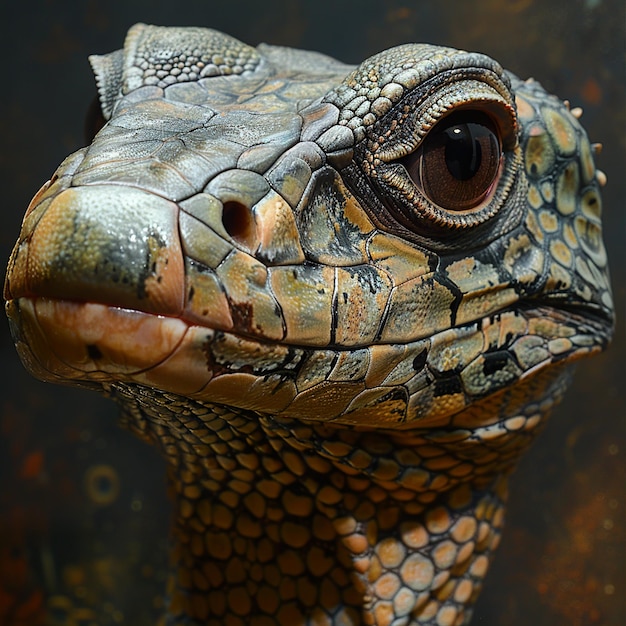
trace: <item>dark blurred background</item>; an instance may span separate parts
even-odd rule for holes
[[[138,21],[162,25],[211,26],[253,45],[263,41],[321,51],[353,64],[384,48],[410,41],[423,41],[485,52],[522,77],[534,76],[549,90],[584,108],[583,122],[593,140],[605,144],[597,165],[609,175],[604,194],[604,222],[618,312],[617,336],[610,352],[581,364],[570,393],[513,477],[507,530],[475,612],[474,624],[481,626],[572,626],[625,624],[626,355],[624,331],[626,220],[625,4],[623,0],[468,0],[432,1],[239,0],[228,3],[150,0],[111,0],[0,2],[0,175],[2,194],[0,263],[6,262],[29,200],[65,156],[82,145],[83,116],[96,91],[86,57],[120,48],[127,28]],[[154,451],[117,427],[115,407],[96,395],[39,383],[25,373],[13,348],[6,323],[0,322],[1,375],[0,414],[0,626],[154,624],[159,611],[167,558],[168,505],[162,463]]]

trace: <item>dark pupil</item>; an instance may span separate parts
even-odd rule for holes
[[[452,126],[444,131],[445,137],[445,162],[450,173],[455,179],[463,181],[469,180],[479,171],[482,158],[481,146],[478,138],[486,132],[484,126],[472,122]]]

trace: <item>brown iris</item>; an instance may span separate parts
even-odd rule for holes
[[[416,151],[401,159],[412,180],[419,186],[426,197],[435,205],[451,211],[463,211],[471,209],[482,203],[493,188],[499,171],[502,152],[502,144],[497,128],[488,115],[479,111],[461,110],[447,116],[434,126],[422,141]]]

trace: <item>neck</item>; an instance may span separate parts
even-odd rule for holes
[[[238,465],[232,472],[231,489],[215,491],[211,484],[202,488],[176,479],[176,519],[174,529],[173,562],[176,568],[169,610],[172,624],[186,624],[189,616],[198,624],[225,623],[226,617],[241,619],[232,623],[247,624],[252,616],[267,618],[258,624],[390,624],[395,617],[406,616],[423,619],[449,613],[457,618],[463,611],[464,601],[477,594],[491,554],[497,543],[502,522],[505,483],[502,479],[478,494],[460,486],[439,499],[423,494],[422,500],[437,500],[434,508],[405,493],[387,494],[381,487],[334,470],[322,482],[317,471],[306,469],[302,476],[294,476],[293,465],[301,469],[305,461],[292,456],[290,469],[284,461],[268,464],[276,468],[254,471],[254,480],[244,488],[235,476],[249,469]]]
[[[462,624],[468,617],[500,535],[506,496],[506,474],[530,439],[539,417],[521,415],[495,419],[479,428],[484,432],[477,436],[477,425],[461,423],[453,430],[374,431],[237,413],[218,406],[173,406],[170,399],[167,407],[123,403],[128,424],[161,447],[168,459],[175,502],[172,561],[175,569],[170,586],[168,624],[293,624]]]

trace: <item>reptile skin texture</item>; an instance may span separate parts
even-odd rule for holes
[[[508,475],[564,392],[575,360],[605,349],[612,335],[613,309],[601,229],[600,173],[594,165],[594,151],[573,110],[531,80],[523,82],[485,55],[420,44],[405,45],[379,53],[354,68],[317,53],[265,45],[253,48],[217,31],[200,28],[164,28],[139,24],[130,29],[123,50],[90,59],[96,77],[103,125],[90,144],[67,158],[31,202],[9,264],[5,288],[6,307],[18,351],[27,369],[43,380],[95,389],[120,405],[123,425],[160,450],[167,460],[175,511],[165,624],[203,626],[466,625],[502,532]]]

